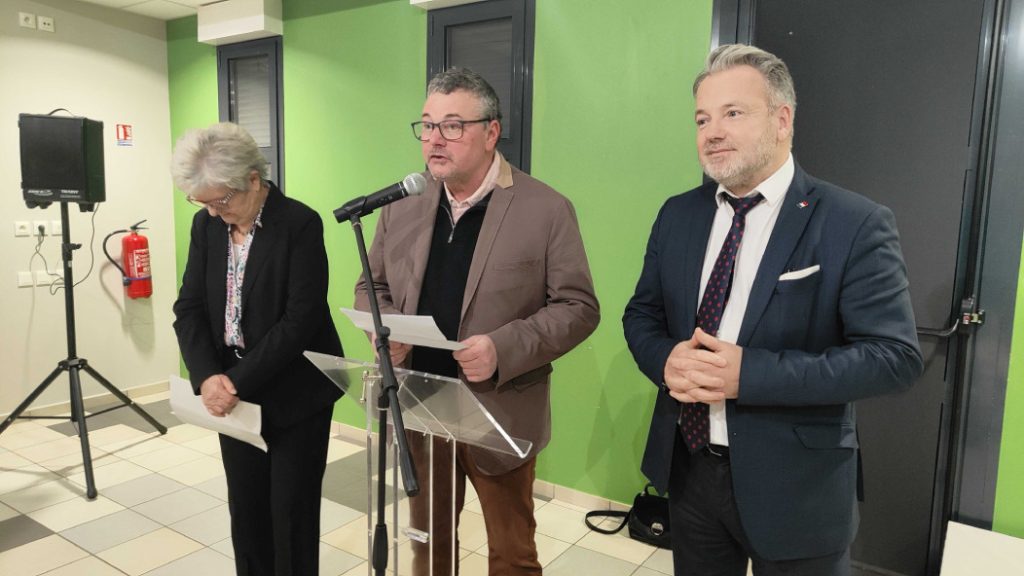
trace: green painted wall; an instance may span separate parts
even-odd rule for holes
[[[581,0],[538,0],[536,20],[532,173],[572,199],[577,210],[602,310],[602,324],[589,340],[557,363],[552,389],[553,440],[539,460],[538,476],[560,485],[629,502],[643,483],[639,470],[655,389],[637,370],[622,335],[621,315],[639,274],[647,238],[658,209],[667,197],[699,184],[702,176],[696,158],[691,81],[702,65],[710,44],[711,2],[680,2],[676,0],[647,0],[642,3]]]
[[[284,43],[284,108],[287,193],[323,214],[331,277],[329,300],[347,356],[368,360],[374,357],[364,333],[356,329],[337,309],[353,305],[353,289],[361,268],[351,225],[335,223],[330,213],[350,198],[381,188],[423,168],[419,145],[412,135],[409,123],[420,117],[426,73],[426,14],[404,2],[332,2],[319,1],[289,2],[285,5]],[[344,399],[336,405],[335,419],[357,426],[365,424],[364,412],[354,403]],[[377,219],[376,214],[364,220],[366,243],[371,243]]]
[[[176,141],[187,129],[206,126],[218,121],[217,60],[215,47],[197,42],[197,17],[190,17],[168,22],[167,27],[169,94],[171,129],[172,140]],[[180,280],[186,261],[190,227],[195,208],[189,204],[181,193],[175,193],[174,198],[174,212],[177,272]]]
[[[1019,312],[1015,315],[1003,421],[1003,432],[999,462],[993,526],[995,531],[1024,538],[1024,312],[1024,292],[1024,265],[1019,270],[1017,301],[1014,308]]]
[[[623,340],[620,317],[638,276],[647,235],[663,199],[700,183],[700,172],[695,153],[690,84],[707,51],[710,37],[711,1],[645,0],[641,11],[632,3],[579,0],[541,0],[537,1],[532,172],[571,198],[577,209],[603,311],[603,323],[589,340],[556,364],[552,399],[554,433],[551,445],[540,457],[539,478],[585,492],[628,502],[643,483],[638,469],[655,389],[637,372]],[[403,0],[373,1],[288,0],[284,15],[284,131],[287,193],[324,214],[332,280],[329,299],[333,309],[352,304],[352,288],[359,269],[351,227],[334,224],[329,211],[351,197],[383,186],[424,165],[407,124],[420,116],[426,73],[426,13]],[[215,48],[195,43],[196,19],[188,17],[168,25],[172,123],[175,138],[187,127],[207,125],[217,120]],[[364,336],[336,312],[335,317],[348,355],[366,360],[372,355]],[[189,223],[194,209],[182,200],[175,204],[179,274],[187,251]],[[341,400],[335,418],[358,427],[363,421],[352,402]],[[370,238],[375,219],[365,222]]]
[[[190,17],[168,22],[167,29],[170,120],[172,141],[176,141],[189,128],[206,126],[218,121],[217,60],[215,47],[197,42],[197,17]],[[178,286],[186,263],[192,218],[195,208],[189,204],[181,193],[175,193],[173,200]],[[182,360],[181,373],[187,374]]]

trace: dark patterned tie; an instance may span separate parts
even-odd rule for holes
[[[722,314],[729,298],[736,254],[743,238],[746,214],[763,199],[762,195],[757,194],[739,199],[725,194],[726,199],[735,210],[731,226],[716,260],[706,286],[697,315],[697,326],[710,335],[716,336],[720,326]],[[680,431],[687,444],[690,454],[697,451],[709,444],[709,404],[698,402],[682,404],[681,412]]]

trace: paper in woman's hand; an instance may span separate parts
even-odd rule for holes
[[[228,415],[221,417],[211,415],[203,404],[201,396],[194,395],[190,382],[172,374],[169,379],[170,383],[170,402],[173,413],[181,421],[220,433],[250,444],[267,453],[268,447],[260,434],[262,418],[260,405],[239,401]]]

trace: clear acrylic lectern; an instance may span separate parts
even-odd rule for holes
[[[455,460],[456,442],[527,458],[533,443],[511,437],[461,380],[395,368],[399,386],[398,395],[411,455],[419,477],[420,494],[408,499],[400,489],[397,465],[398,443],[394,440],[391,427],[387,425],[389,448],[387,503],[391,552],[386,573],[401,576],[454,576],[459,552],[455,534]],[[375,447],[378,414],[377,403],[381,381],[377,365],[314,352],[306,351],[305,356],[338,386],[349,400],[360,404],[366,415],[367,449],[367,558],[372,558],[373,513],[377,508],[377,491],[374,487],[378,456]]]

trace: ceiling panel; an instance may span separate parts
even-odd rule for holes
[[[123,10],[129,12],[162,20],[169,20],[196,14],[196,10],[200,3],[208,3],[212,0],[79,0],[79,1]]]

